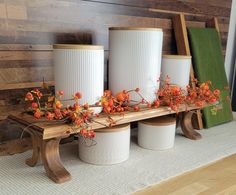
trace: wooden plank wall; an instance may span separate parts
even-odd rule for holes
[[[22,102],[23,94],[28,90],[24,88],[38,86],[40,81],[44,79],[53,83],[52,44],[57,43],[75,43],[100,44],[105,46],[106,57],[105,62],[106,64],[109,50],[108,45],[108,28],[112,26],[129,26],[152,27],[164,28],[164,41],[163,52],[170,54],[176,53],[176,48],[174,35],[171,20],[173,16],[181,12],[185,12],[188,26],[195,26],[204,27],[206,20],[214,16],[218,17],[220,25],[220,31],[223,48],[225,52],[227,37],[231,4],[231,0],[147,0],[0,0],[0,104],[0,119],[4,118],[11,112],[17,112]]]

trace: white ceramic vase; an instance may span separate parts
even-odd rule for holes
[[[163,117],[154,118],[138,122],[138,145],[144,148],[154,150],[163,150],[171,148],[174,146],[175,135],[176,127],[176,119],[171,117],[165,116]]]
[[[149,101],[151,102],[155,100],[155,92],[159,87],[159,83],[156,83],[160,76],[162,51],[163,33],[162,29],[152,28],[138,28],[114,27],[109,29],[109,51],[110,49],[109,58],[109,89],[115,94],[125,89],[127,90],[134,89],[137,87],[139,87],[143,96]],[[136,94],[132,94],[131,97],[132,100],[140,101],[140,97]]]
[[[191,58],[191,56],[177,55],[163,55],[162,60],[161,76],[162,80],[165,80],[167,76],[170,77],[170,83],[174,85],[178,85],[180,87],[184,89],[186,89],[186,87],[189,83],[190,76]]]
[[[110,128],[99,129],[95,131],[96,135],[94,139],[96,143],[96,145],[90,145],[91,140],[87,140],[83,139],[85,138],[79,137],[79,158],[83,161],[91,164],[102,165],[107,165],[120,163],[127,160],[129,158],[130,140],[130,124],[124,124],[126,125],[121,125]]]
[[[54,63],[55,83],[55,91],[63,90],[65,95],[63,96],[63,100],[71,99],[76,92],[80,92],[82,94],[82,98],[79,103],[83,104],[87,103],[91,105],[95,104],[100,98],[103,94],[104,88],[104,51],[103,46],[87,45],[75,45],[63,44],[54,45],[53,56]],[[63,101],[63,105],[70,105],[75,102],[70,100],[71,101]],[[94,108],[95,113],[101,112],[101,108]]]

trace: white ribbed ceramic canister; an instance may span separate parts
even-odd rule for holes
[[[124,124],[126,125],[121,125],[110,128],[99,129],[95,132],[96,134],[94,140],[95,142],[96,140],[96,145],[90,146],[89,146],[85,144],[86,140],[84,140],[84,138],[79,137],[79,158],[83,161],[91,164],[102,165],[107,165],[120,163],[127,160],[129,158],[130,140],[130,124]]]
[[[109,89],[115,94],[125,89],[127,90],[134,89],[137,87],[139,87],[143,96],[149,101],[151,102],[155,100],[155,92],[159,87],[159,83],[156,83],[160,76],[162,51],[163,33],[162,29],[154,28],[113,27],[109,29]],[[140,100],[140,97],[135,94],[130,96],[132,100]]]
[[[162,60],[161,77],[163,81],[167,76],[167,74],[170,78],[170,83],[174,85],[178,85],[180,87],[184,89],[186,89],[186,87],[189,83],[190,75],[191,57],[192,56],[176,55],[163,55]]]
[[[154,118],[138,122],[138,145],[144,148],[154,150],[163,150],[171,148],[174,146],[175,135],[176,125],[176,119],[172,117],[165,116],[163,117]]]
[[[100,98],[103,94],[104,88],[104,51],[103,46],[93,45],[82,45],[58,44],[54,45],[53,56],[54,63],[55,83],[55,91],[63,90],[65,95],[63,96],[63,100],[71,99],[73,95],[77,92],[81,92],[82,96],[80,103],[83,104],[87,103],[91,105],[95,104]],[[74,103],[74,101],[66,101],[62,103],[66,106],[66,105]],[[99,108],[94,109],[96,114],[102,110]]]

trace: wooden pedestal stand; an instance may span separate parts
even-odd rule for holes
[[[67,181],[71,179],[70,173],[66,170],[61,161],[59,151],[59,146],[60,140],[78,132],[78,129],[73,129],[73,127],[68,124],[61,124],[55,123],[51,124],[43,122],[39,120],[34,119],[33,116],[27,115],[25,114],[16,116],[10,115],[8,119],[23,127],[24,130],[30,133],[32,138],[33,152],[32,157],[26,160],[26,164],[32,167],[42,160],[45,169],[47,174],[50,179],[57,183],[62,183]],[[132,122],[165,115],[176,114],[168,107],[161,107],[156,109],[144,109],[138,112],[128,112],[123,116],[118,114],[111,117],[116,121],[117,121],[117,125]],[[190,112],[183,112],[178,114],[184,136],[190,139],[196,140],[201,138],[201,135],[194,130],[191,121],[193,112],[189,111]],[[102,117],[96,118],[96,122],[91,123],[91,127],[94,129],[104,128],[103,124],[108,125],[107,116],[100,116]],[[199,109],[196,107],[192,107],[187,110],[194,110]],[[185,106],[180,107],[180,111],[185,111]]]

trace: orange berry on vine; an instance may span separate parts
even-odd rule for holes
[[[54,107],[57,109],[61,109],[63,105],[58,99],[55,103]]]
[[[88,109],[89,108],[89,104],[87,103],[86,104],[85,103],[83,107],[85,108],[83,109]]]
[[[209,90],[208,89],[205,93],[205,96],[210,96],[211,95],[211,91]]]
[[[34,100],[33,94],[29,92],[28,92],[25,97],[26,102],[27,101],[31,101]]]
[[[156,100],[155,99],[154,104],[155,107],[159,107],[160,105],[160,100]]]
[[[212,97],[209,99],[210,103],[215,103],[217,100],[217,98],[213,96],[214,97]]]
[[[139,93],[137,92],[140,92],[140,88],[136,88],[135,91],[135,92]]]
[[[85,135],[87,134],[87,130],[84,128],[82,128],[79,133],[84,136]]]
[[[93,130],[89,130],[91,131],[88,131],[87,136],[90,138],[94,138],[95,136],[95,134]]]
[[[116,94],[116,97],[119,102],[123,102],[127,100],[127,94],[123,92],[120,92]]]
[[[136,105],[132,108],[136,111],[139,111],[140,109],[141,108],[137,105]]]
[[[54,116],[54,114],[50,112],[47,112],[46,118],[49,120],[53,120]]]
[[[215,89],[213,93],[215,94],[213,95],[219,96],[220,94],[220,90],[219,89]]]
[[[105,106],[105,111],[106,113],[110,113],[111,111],[111,107],[107,106],[106,108]]]
[[[143,98],[142,97],[141,103],[144,104],[145,103],[145,99]]]
[[[63,96],[64,95],[64,91],[60,91],[62,90],[58,91],[57,93],[59,96]]]
[[[199,107],[203,107],[203,105],[204,105],[202,101],[198,101],[194,104]]]
[[[74,99],[77,100],[82,98],[82,94],[80,92],[77,92],[76,94],[75,92]]]
[[[148,108],[151,108],[152,104],[151,106],[151,103],[148,102],[147,105]]]
[[[111,108],[113,105],[113,100],[111,99],[108,100],[108,104]]]
[[[41,112],[40,110],[36,110],[35,114],[34,112],[34,117],[38,119],[41,118],[42,113]]]
[[[31,106],[33,109],[37,109],[39,107],[38,103],[34,102],[32,102]]]
[[[75,123],[77,126],[78,127],[82,124],[82,120],[79,118],[78,117],[75,121]]]

